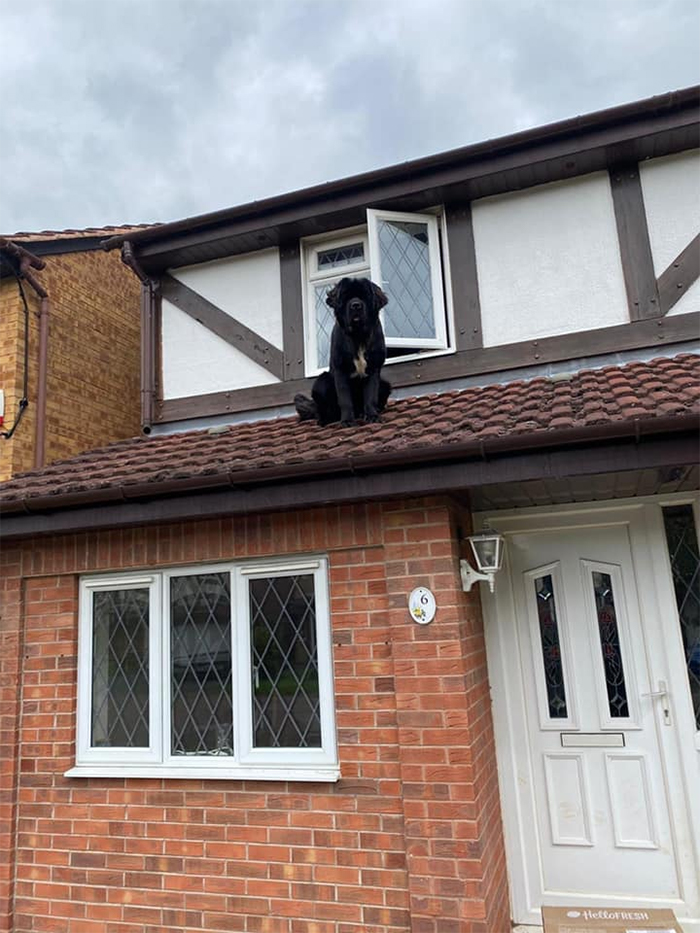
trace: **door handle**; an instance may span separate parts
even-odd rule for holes
[[[666,681],[662,680],[658,680],[658,690],[640,694],[642,698],[659,698],[663,700],[662,711],[665,725],[671,725],[670,712],[670,708],[668,700],[669,694],[667,687]]]

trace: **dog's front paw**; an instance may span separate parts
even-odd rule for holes
[[[340,422],[340,426],[346,428],[355,426],[356,422],[354,418],[347,419],[342,419]]]
[[[379,421],[379,414],[376,409],[372,408],[373,409],[367,409],[364,414],[364,419],[366,423],[374,423]]]

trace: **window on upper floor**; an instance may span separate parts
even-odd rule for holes
[[[430,213],[420,214],[367,210],[367,225],[327,236],[304,240],[305,272],[305,315],[307,374],[312,375],[328,367],[331,334],[334,322],[333,311],[326,305],[326,295],[342,277],[368,277],[384,290],[389,300],[382,312],[382,319],[389,358],[404,358],[417,354],[444,351],[450,349],[447,313],[444,291],[444,260],[442,244],[443,215]]]
[[[119,574],[82,580],[79,652],[77,764],[71,775],[255,778],[293,780],[335,780],[338,774],[335,734],[329,614],[325,559],[253,564],[227,564],[130,575]]]

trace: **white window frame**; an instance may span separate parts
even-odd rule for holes
[[[140,763],[156,763],[160,757],[160,750],[156,743],[155,715],[161,692],[160,667],[152,662],[159,657],[161,651],[160,626],[153,624],[154,617],[160,616],[160,591],[155,574],[122,575],[81,580],[80,589],[80,604],[78,642],[78,689],[77,704],[79,713],[77,719],[76,757],[78,762],[110,768]],[[133,589],[149,589],[149,746],[140,748],[97,747],[91,745],[93,671],[93,616],[94,596],[96,592],[123,591]],[[80,715],[80,711],[86,711],[86,715]]]
[[[432,338],[419,338],[385,337],[387,347],[403,347],[429,349],[447,349],[447,332],[446,311],[443,292],[438,218],[432,214],[396,212],[367,209],[371,279],[383,289],[387,283],[382,274],[381,255],[379,240],[379,223],[382,221],[426,224],[428,232],[428,249],[433,307],[433,315],[436,336]]]
[[[450,265],[443,209],[437,208],[423,212],[411,213],[367,209],[367,225],[302,239],[302,291],[304,302],[305,368],[306,376],[314,376],[326,369],[317,365],[318,354],[314,288],[319,284],[338,281],[344,277],[368,277],[381,287],[381,266],[378,235],[378,222],[382,220],[426,223],[428,230],[436,337],[417,340],[410,338],[386,338],[386,345],[391,348],[415,348],[416,352],[388,358],[385,365],[454,353],[454,317],[450,290],[447,284],[450,280]],[[359,242],[364,243],[365,261],[320,272],[316,269],[318,252],[350,245]]]
[[[334,283],[347,276],[354,277],[370,277],[369,250],[367,230],[363,227],[346,230],[340,235],[315,237],[305,241],[303,271],[305,282],[304,294],[305,298],[304,328],[306,339],[305,359],[307,364],[306,368],[309,375],[319,374],[325,368],[318,366],[318,347],[315,305],[315,288],[319,285]],[[319,271],[317,267],[317,258],[319,253],[349,246],[356,243],[362,243],[364,251],[364,261]]]
[[[140,574],[120,573],[83,578],[80,582],[76,764],[65,775],[69,777],[138,777],[312,781],[337,781],[340,776],[336,738],[327,559],[320,557],[185,566]],[[250,669],[250,608],[248,580],[273,576],[289,576],[302,573],[313,574],[321,731],[321,748],[255,748],[253,742],[252,713],[252,689]],[[170,642],[170,580],[174,577],[228,572],[230,579],[233,662],[233,709],[234,755],[171,755]],[[149,588],[149,746],[143,748],[91,747],[93,606],[96,591]]]

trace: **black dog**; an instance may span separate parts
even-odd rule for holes
[[[327,295],[326,302],[334,310],[335,322],[331,337],[330,356],[330,370],[319,375],[312,388],[312,400],[300,394],[295,397],[295,406],[301,420],[316,419],[322,426],[338,421],[345,426],[353,425],[356,418],[363,418],[367,422],[376,422],[386,403],[392,388],[387,381],[380,378],[380,370],[386,359],[386,348],[379,312],[388,300],[383,291],[368,279],[342,278]]]

